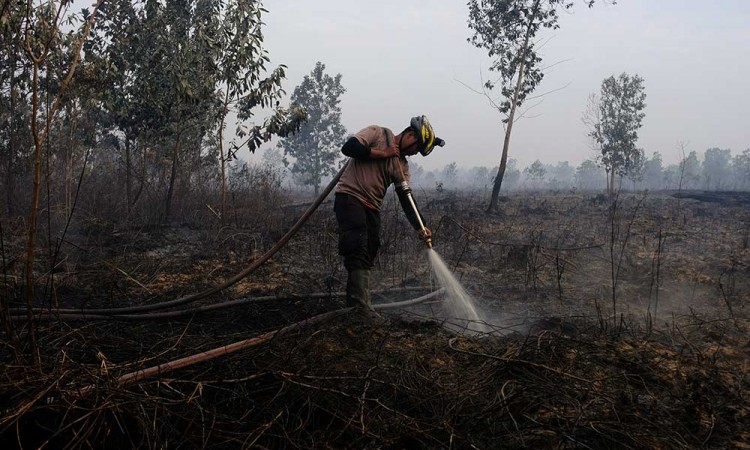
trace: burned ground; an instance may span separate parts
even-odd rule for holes
[[[345,273],[337,256],[335,218],[325,203],[286,247],[260,269],[225,291],[198,302],[197,306],[244,298],[275,297],[234,307],[161,320],[43,321],[40,326],[41,370],[14,364],[7,345],[2,382],[2,447],[214,448],[750,448],[748,304],[750,300],[750,211],[732,195],[725,202],[665,194],[624,194],[613,201],[600,196],[571,193],[510,194],[494,214],[483,213],[483,195],[444,191],[420,200],[435,237],[435,247],[474,298],[493,331],[481,335],[452,333],[444,325],[449,322],[438,300],[388,314],[386,322],[372,322],[350,312],[292,329],[252,347],[132,383],[117,383],[121,375],[268,333],[292,323],[342,308]],[[81,224],[65,237],[51,277],[42,275],[51,262],[40,261],[39,294],[50,308],[106,308],[157,303],[199,291],[229,279],[272,245],[301,213],[301,206],[273,212],[245,212],[247,218],[265,214],[268,219],[223,226],[207,222],[170,228],[132,229],[96,220]],[[434,289],[425,253],[392,198],[383,213],[383,244],[374,275],[377,302],[399,301]],[[4,293],[14,306],[21,306],[20,268],[11,263],[22,256],[23,239],[11,240],[13,224],[6,224]]]

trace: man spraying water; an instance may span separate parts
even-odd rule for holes
[[[351,158],[336,187],[334,208],[339,228],[339,252],[344,258],[344,265],[348,273],[346,292],[346,305],[360,307],[364,311],[372,311],[370,292],[370,272],[380,245],[380,210],[388,187],[393,183],[405,214],[410,223],[430,248],[432,235],[418,209],[409,186],[409,166],[406,157],[419,153],[427,157],[436,146],[442,146],[446,143],[435,135],[433,129],[425,115],[411,118],[410,125],[397,135],[387,128],[373,125],[363,129],[347,140],[342,149],[342,153]]]

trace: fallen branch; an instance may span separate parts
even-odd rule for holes
[[[321,314],[292,324],[280,329],[269,332],[255,337],[179,359],[148,368],[129,373],[116,378],[116,384],[120,386],[164,373],[241,350],[267,342],[276,336],[282,336],[303,326],[324,322],[334,317],[347,313],[354,308],[350,307]],[[374,305],[374,307],[380,309],[387,307],[410,306],[431,299],[445,291],[441,289],[428,294],[411,300],[389,304]],[[83,396],[95,389],[94,385],[89,385],[79,391],[79,396]]]
[[[353,308],[346,308],[325,313],[292,324],[280,329],[276,330],[251,338],[203,352],[147,368],[128,373],[119,377],[114,382],[121,387],[127,384],[163,374],[187,366],[206,361],[267,342],[277,336],[282,336],[305,326],[324,322],[339,315],[349,312]],[[93,384],[78,390],[78,396],[85,396],[96,388]]]

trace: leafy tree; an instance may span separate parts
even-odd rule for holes
[[[575,173],[575,168],[570,165],[566,160],[562,162],[558,162],[555,166],[550,166],[545,169],[549,175],[550,180],[549,183],[551,188],[560,189],[566,186],[570,186]]]
[[[559,29],[558,18],[559,10],[568,10],[573,6],[573,2],[566,0],[469,0],[469,26],[474,34],[467,40],[475,46],[487,50],[490,58],[495,58],[489,70],[500,73],[499,82],[502,100],[498,103],[491,99],[493,106],[503,116],[504,138],[500,164],[494,182],[491,199],[487,211],[491,211],[496,207],[499,193],[506,171],[511,132],[518,110],[529,97],[544,77],[541,56],[537,53],[538,46],[534,39],[542,28]],[[494,88],[497,82],[488,80],[484,85],[485,95],[489,98],[488,92]],[[586,2],[590,8],[595,2],[590,0]]]
[[[222,211],[226,202],[226,163],[234,158],[239,148],[248,148],[251,152],[275,135],[285,135],[295,130],[302,115],[295,109],[288,111],[279,106],[286,67],[280,66],[267,73],[268,56],[262,45],[261,16],[264,11],[258,0],[186,0],[174,2],[110,0],[105,11],[105,19],[92,53],[101,56],[101,69],[114,87],[106,102],[113,124],[124,134],[127,173],[128,205],[136,203],[144,183],[162,188],[166,184],[164,216],[170,217],[173,193],[180,177],[184,188],[189,186],[192,171],[215,162],[220,165]],[[271,114],[259,124],[246,125],[243,121],[237,128],[238,143],[233,141],[231,149],[224,149],[224,132],[228,114],[234,110],[241,121],[250,120],[257,109],[272,108]],[[131,194],[131,142],[141,151],[141,187],[137,193]],[[168,173],[159,169],[162,161],[168,162],[171,168]],[[152,162],[154,170],[147,174],[146,159]],[[208,147],[208,155],[201,154]]]
[[[447,184],[449,188],[456,188],[456,184],[458,180],[458,169],[456,161],[446,165],[442,170],[441,178],[443,182]]]
[[[521,172],[518,168],[518,162],[515,158],[510,158],[507,162],[506,168],[503,181],[509,190],[517,187],[520,181],[521,177]],[[493,176],[493,188],[494,184],[495,176]],[[495,168],[494,173],[498,172],[497,168]]]
[[[422,179],[425,175],[425,171],[424,167],[416,163],[410,163],[410,176],[413,186],[422,185]]]
[[[318,61],[315,67],[295,89],[291,97],[292,102],[305,110],[308,119],[301,126],[298,133],[280,140],[279,147],[283,148],[285,155],[295,158],[291,168],[292,173],[299,175],[304,185],[314,186],[316,197],[318,194],[322,178],[335,173],[335,162],[339,154],[339,148],[347,132],[341,122],[340,96],[346,91],[341,84],[341,73],[333,77],[325,73],[325,65]]]
[[[277,148],[268,148],[263,151],[262,157],[262,165],[269,168],[282,173],[286,170],[283,160],[283,155],[281,151]]]
[[[124,211],[129,214],[131,209],[139,200],[144,187],[149,182],[147,174],[147,156],[150,145],[149,138],[155,134],[149,106],[142,98],[149,92],[136,82],[143,79],[142,73],[153,71],[150,64],[154,52],[158,30],[146,26],[145,8],[136,8],[136,2],[120,0],[111,0],[103,4],[100,12],[102,16],[89,41],[86,45],[86,62],[97,72],[97,83],[105,87],[102,100],[102,128],[109,130],[116,136],[113,149],[121,156],[125,182]],[[141,181],[136,189],[135,181]]]
[[[583,190],[591,190],[598,189],[604,185],[605,181],[603,178],[601,170],[595,161],[588,159],[580,164],[576,169],[575,178],[577,187]]]
[[[483,190],[487,188],[492,183],[492,179],[495,174],[491,175],[491,171],[489,167],[483,166],[474,166],[469,171],[469,182],[470,186],[479,188]]]
[[[287,118],[287,112],[278,107],[278,101],[284,93],[281,84],[285,77],[286,66],[282,65],[275,68],[265,78],[266,65],[270,60],[266,51],[263,47],[262,18],[263,9],[260,0],[237,0],[227,2],[223,11],[219,11],[217,21],[219,28],[216,44],[220,50],[218,61],[218,92],[222,105],[219,111],[218,132],[219,159],[221,167],[221,205],[222,217],[226,212],[226,162],[233,159],[240,147],[235,144],[232,149],[225,153],[224,146],[224,132],[227,116],[234,107],[240,108],[240,118],[251,118],[256,107],[264,107],[276,104],[275,116],[279,121],[279,130],[268,130],[272,122],[266,122],[263,126],[250,130],[250,138],[244,142],[252,153],[260,143],[268,140],[271,131],[284,135],[295,129],[303,116],[299,110],[293,109]],[[238,135],[245,135],[248,131],[240,127]]]
[[[735,180],[735,187],[738,189],[747,189],[750,185],[750,149],[747,149],[740,154],[732,158],[732,168]]]
[[[597,144],[601,153],[600,162],[605,168],[608,175],[607,191],[611,195],[614,189],[615,176],[635,175],[640,172],[643,161],[643,150],[637,148],[638,131],[645,116],[644,112],[646,96],[642,78],[637,75],[631,76],[623,72],[617,78],[610,76],[602,82],[600,98],[594,100],[596,107],[597,115],[589,134]]]
[[[425,187],[427,187],[432,186],[435,182],[435,172],[431,170],[427,171],[423,170],[423,171],[420,175],[421,185]]]
[[[199,159],[202,141],[207,137],[218,114],[219,101],[216,94],[218,47],[217,17],[219,2],[208,0],[184,0],[175,2],[110,0],[105,4],[102,23],[97,28],[88,52],[101,80],[110,87],[104,99],[106,119],[116,129],[124,142],[127,198],[127,209],[136,202],[145,184],[158,191],[164,202],[162,217],[168,220],[172,213],[172,201],[183,166],[189,171],[200,166]],[[134,145],[141,151],[141,188],[133,195],[132,176]],[[189,176],[183,176],[183,187],[188,185]],[[149,173],[146,160],[154,163]]]
[[[202,140],[210,128],[217,113],[218,103],[215,87],[218,81],[216,66],[219,51],[215,45],[216,11],[210,1],[198,0],[194,2],[188,1],[166,2],[163,6],[154,0],[147,3],[147,23],[156,40],[157,50],[151,54],[151,72],[140,72],[138,84],[154,95],[149,98],[141,98],[157,119],[158,136],[163,140],[163,156],[170,164],[164,208],[164,219],[169,220],[172,215],[172,205],[176,185],[184,159],[186,163],[192,159],[191,153],[199,153]],[[171,26],[164,27],[165,22]]]
[[[642,172],[642,178],[646,187],[650,189],[663,189],[664,187],[665,176],[662,157],[659,152],[653,152],[652,157],[644,161]]]
[[[646,159],[645,153],[643,149],[635,149],[631,156],[630,161],[630,168],[625,175],[627,179],[633,183],[633,191],[636,191],[636,183],[643,180],[643,167],[645,163]]]
[[[678,182],[680,175],[680,164],[672,164],[667,166],[663,170],[663,181],[665,189],[672,189],[679,188]]]
[[[525,168],[523,172],[531,181],[534,187],[538,187],[544,178],[546,174],[546,170],[540,160],[536,160],[530,165]]]
[[[710,148],[705,151],[702,165],[705,187],[708,191],[713,188],[717,190],[722,189],[727,185],[731,172],[731,151],[728,149]]]
[[[698,159],[696,151],[691,151],[688,155],[683,157],[679,163],[680,173],[680,188],[688,188],[693,189],[698,188],[701,178],[701,165]]]

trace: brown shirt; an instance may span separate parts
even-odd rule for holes
[[[336,193],[342,193],[351,195],[357,198],[366,206],[371,209],[380,210],[388,187],[394,183],[409,182],[409,167],[405,156],[382,159],[359,159],[351,158],[349,163],[336,186]],[[384,149],[393,144],[394,136],[390,129],[373,125],[359,131],[354,136],[364,145],[372,149]]]

